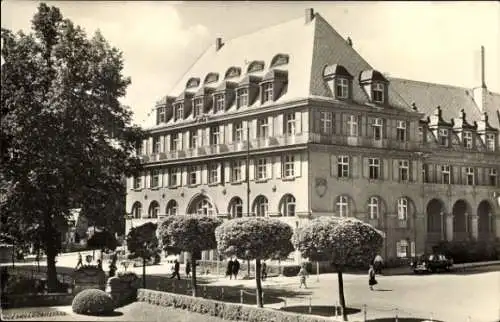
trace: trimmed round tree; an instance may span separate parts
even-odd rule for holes
[[[216,217],[193,215],[188,216],[169,216],[160,224],[159,235],[163,249],[169,253],[178,254],[183,251],[191,253],[192,281],[192,292],[193,296],[197,296],[196,274],[196,259],[193,255],[205,250],[215,249],[217,246],[215,236],[215,229],[223,222]]]
[[[102,255],[105,250],[110,250],[114,251],[118,246],[118,242],[114,234],[107,230],[102,231],[97,231],[91,236],[87,242],[87,246],[92,249],[99,249],[101,252],[101,258],[103,257]]]
[[[146,262],[158,253],[158,245],[159,247],[158,239],[156,235],[157,224],[150,222],[145,223],[145,224],[132,228],[127,235],[126,241],[127,243],[127,248],[129,252],[129,259],[141,258],[143,263],[143,288],[146,288]]]
[[[330,260],[336,267],[338,277],[339,301],[342,308],[344,321],[346,321],[347,317],[345,309],[345,302],[343,286],[343,278],[342,273],[345,268],[362,268],[367,266],[371,262],[383,245],[383,234],[372,226],[359,220],[353,218],[321,217],[310,221],[306,226],[298,228],[294,235],[294,243],[296,247],[301,253],[303,257],[312,260]]]
[[[293,233],[292,228],[287,224],[277,219],[257,217],[250,217],[248,218],[239,218],[225,222],[216,229],[216,235],[218,250],[223,255],[255,260],[256,264],[255,269],[256,273],[255,275],[257,290],[256,299],[258,307],[263,307],[262,298],[261,273],[261,260],[281,258],[287,257],[293,249],[293,245],[291,241]]]

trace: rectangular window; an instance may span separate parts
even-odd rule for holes
[[[156,154],[160,152],[160,138],[158,137],[153,137],[153,154]]]
[[[195,117],[199,116],[203,114],[203,100],[202,98],[198,98],[193,100],[193,116]]]
[[[159,187],[159,170],[157,169],[153,169],[151,172],[151,188],[155,188]]]
[[[348,124],[349,132],[349,136],[358,136],[358,129],[357,116],[355,115],[350,115],[349,117]]]
[[[373,83],[373,102],[378,103],[384,103],[384,84],[380,83]]]
[[[267,177],[267,166],[266,159],[264,158],[260,159],[258,159],[257,164],[257,179],[266,179]]]
[[[166,109],[165,107],[161,107],[159,110],[159,123],[163,123],[166,122]]]
[[[141,189],[142,187],[142,176],[136,176],[135,178],[134,176],[133,183],[133,188],[136,189]]]
[[[344,78],[340,78],[336,79],[336,98],[344,98],[342,99],[348,98],[348,94],[349,84],[348,79]]]
[[[486,145],[487,151],[495,151],[495,134],[489,133],[487,134],[486,135]]]
[[[447,147],[448,145],[448,138],[449,138],[448,134],[448,130],[446,129],[439,129],[438,133],[439,139],[439,145]]]
[[[292,155],[287,155],[285,156],[284,169],[284,174],[286,178],[293,178],[294,176],[294,156]]]
[[[450,184],[451,182],[451,177],[450,166],[448,165],[442,165],[441,167],[442,179],[441,183],[444,184]]]
[[[198,135],[197,130],[194,130],[190,131],[190,147],[191,149],[199,147],[198,146]]]
[[[466,170],[466,179],[467,185],[474,185],[475,183],[475,181],[474,168],[471,167],[467,167]]]
[[[397,121],[397,141],[402,142],[406,142],[407,138],[406,139],[407,126],[406,121]]]
[[[197,167],[195,166],[190,166],[188,169],[188,183],[189,185],[193,185],[197,184]]]
[[[337,158],[338,168],[337,173],[338,177],[343,178],[348,178],[349,176],[349,156],[340,156]]]
[[[219,126],[218,125],[210,127],[210,145],[218,145],[220,142],[219,138],[220,134]]]
[[[323,134],[330,134],[333,132],[332,129],[333,120],[332,119],[332,112],[320,112],[320,132]]]
[[[243,140],[243,126],[242,122],[238,122],[233,125],[233,134],[234,142],[242,142]]]
[[[263,103],[274,100],[273,95],[273,84],[271,83],[264,83],[262,87],[263,91],[262,102]]]
[[[215,110],[213,110],[217,113],[218,112],[223,112],[225,109],[225,99],[224,94],[217,94],[215,95],[214,96],[214,104]]]
[[[369,179],[379,179],[380,177],[380,160],[377,158],[370,158],[368,159],[369,163]]]
[[[408,241],[406,240],[401,240],[396,243],[397,253],[397,257],[400,258],[404,258],[408,257],[409,252],[408,249],[409,248]]]
[[[170,150],[173,151],[177,151],[180,147],[180,142],[179,133],[172,133],[171,138]]]
[[[399,160],[399,177],[400,181],[408,181],[409,179],[409,161],[407,160]]]
[[[217,163],[211,163],[209,166],[209,183],[212,184],[212,183],[216,183],[219,181],[218,174],[219,164]]]
[[[240,160],[233,160],[231,164],[231,181],[234,182],[240,182],[242,179],[241,171],[242,165],[242,161]]]
[[[178,103],[174,105],[175,109],[174,118],[174,120],[180,120],[184,119],[184,104],[182,103]]]
[[[170,168],[169,171],[169,186],[177,186],[178,184],[178,169],[176,168]]]
[[[294,135],[296,132],[296,128],[295,113],[290,113],[286,114],[286,134],[289,135]]]
[[[488,171],[489,185],[492,186],[496,186],[497,184],[497,169],[495,168],[490,168]]]
[[[472,133],[467,131],[468,132],[463,132],[463,146],[468,149],[471,149],[472,147]]]
[[[383,120],[379,118],[375,118],[373,123],[372,126],[373,136],[374,140],[381,140],[382,138],[382,130]]]
[[[419,126],[418,129],[419,142],[423,142],[424,140],[424,130],[422,126]]]
[[[237,106],[238,108],[248,106],[249,104],[249,93],[248,88],[237,89]]]
[[[258,137],[261,138],[267,138],[269,135],[269,129],[268,118],[266,117],[262,118],[261,117],[258,121]]]

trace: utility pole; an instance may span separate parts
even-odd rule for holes
[[[247,145],[246,156],[246,175],[247,195],[247,216],[250,216],[250,181],[249,176],[250,172],[249,168],[250,162],[250,146],[249,125],[248,121],[247,121],[246,136]],[[247,270],[248,278],[250,278],[250,261],[251,260],[247,259]]]

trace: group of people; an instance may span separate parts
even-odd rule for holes
[[[240,268],[240,264],[238,260],[236,259],[234,259],[234,260],[230,258],[227,264],[226,273],[226,277],[229,276],[231,280],[232,279],[233,275],[236,280]]]
[[[170,277],[171,279],[175,277],[177,277],[178,280],[180,280],[180,264],[177,259],[173,261],[175,262],[174,263],[172,275]],[[191,261],[187,259],[185,267],[185,272],[186,278],[190,278],[191,276]]]

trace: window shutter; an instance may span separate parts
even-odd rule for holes
[[[364,159],[361,157],[357,156],[353,156],[351,157],[350,158],[351,162],[350,163],[350,174],[352,177],[353,178],[358,178],[363,176],[362,172],[367,170],[363,170],[359,167],[364,165],[363,163]]]
[[[243,135],[242,141],[247,141],[247,137],[249,137],[249,135],[247,133],[249,129],[249,126],[247,121],[242,121]]]
[[[466,183],[466,175],[465,167],[462,167],[456,166],[454,167],[453,168],[453,176],[454,176],[453,180],[455,180],[451,183],[458,184]]]
[[[362,160],[363,167],[362,171],[363,175],[365,178],[369,178],[369,164],[368,157],[362,157],[363,162]]]
[[[219,124],[219,144],[224,144],[225,142],[225,134],[224,136],[225,127],[222,123],[220,126]]]
[[[275,174],[276,178],[281,178],[282,174],[282,160],[281,156],[276,156],[275,159],[275,164],[274,162],[275,170]]]
[[[188,182],[187,177],[187,167],[182,167],[181,172],[181,181],[180,185],[182,186],[187,185]]]
[[[390,159],[380,159],[382,172],[381,176],[383,179],[384,180],[390,180],[390,177],[389,172],[390,174],[389,167]]]
[[[183,146],[187,149],[191,148],[190,147],[191,133],[190,131],[186,131],[184,134],[184,142]]]
[[[366,137],[367,135],[367,120],[366,116],[357,115],[358,129],[358,136]]]
[[[257,119],[253,119],[251,122],[250,131],[250,139],[256,139],[257,137]]]
[[[160,151],[158,152],[163,153],[165,152],[165,138],[162,134],[160,137],[159,135],[160,145]]]
[[[331,164],[330,175],[333,177],[338,177],[338,163],[337,156],[332,154],[330,156],[330,166]]]
[[[153,152],[153,137],[150,137],[148,141],[148,154],[152,154]]]
[[[268,129],[269,137],[273,137],[274,135],[274,125],[273,127],[274,123],[273,124],[274,119],[273,116],[268,116]]]
[[[249,166],[249,180],[251,180],[251,181],[255,179],[255,174],[256,170],[255,161],[254,159],[250,159]]]
[[[272,179],[273,177],[273,159],[272,157],[268,157],[267,159],[266,157],[266,174],[268,179]]]
[[[169,168],[165,169],[164,174],[164,186],[168,187],[170,184],[169,169],[167,169]]]
[[[393,159],[392,165],[393,175],[393,181],[399,182],[399,166],[398,164],[399,160]]]
[[[427,167],[429,183],[436,183],[435,177],[436,165],[434,164],[429,164],[429,162]]]
[[[199,165],[197,166],[196,167],[196,184],[201,184],[201,170],[202,170],[200,165]]]
[[[207,146],[210,145],[210,128],[208,127],[206,128],[205,129],[205,134],[203,140],[203,145]]]
[[[246,160],[242,160],[244,161],[241,164],[241,177],[242,181],[245,181],[246,179]]]
[[[207,164],[204,164],[203,163],[201,172],[202,174],[201,178],[202,184],[207,184],[208,182],[208,168]]]
[[[227,161],[228,162],[224,162],[224,178],[225,183],[227,183],[231,182],[231,173],[232,171],[231,166],[231,162]]]
[[[178,149],[176,150],[183,150],[184,146],[184,138],[185,136],[183,132],[179,132],[178,134],[179,142]]]
[[[283,114],[281,113],[275,117],[274,126],[274,132],[276,136],[279,136],[285,134],[284,128],[283,125]]]
[[[302,112],[298,111],[296,112],[295,113],[295,122],[296,132],[297,134],[302,133]]]
[[[411,160],[410,168],[411,178],[410,178],[412,182],[419,182],[419,174],[418,170],[422,168],[418,166],[418,161],[414,160],[412,162]]]
[[[302,168],[301,155],[302,154],[298,153],[294,155],[294,171],[295,177],[300,177],[302,174]]]
[[[441,183],[443,182],[442,169],[442,164],[437,164],[439,165],[435,165],[435,177],[436,183]],[[452,176],[453,174],[451,173],[450,175]]]
[[[164,170],[162,169],[157,170],[159,171],[159,175],[158,176],[159,180],[158,181],[158,185],[159,187],[163,187],[163,172]]]
[[[172,135],[168,134],[166,136],[165,134],[164,141],[164,151],[166,152],[170,151],[171,143],[171,136]]]
[[[314,123],[314,127],[313,132],[317,133],[321,133],[322,129],[321,128],[321,111],[319,110],[313,110],[312,113]]]
[[[206,144],[204,138],[203,139],[204,133],[203,129],[199,128],[201,129],[197,129],[197,143],[198,147],[204,146]]]
[[[396,243],[396,255],[397,257],[401,257],[400,249],[401,247],[401,243],[402,242],[398,241]]]
[[[217,165],[217,183],[221,183],[222,182],[221,178],[222,180],[222,162],[218,162]]]
[[[226,139],[227,143],[229,144],[233,142],[234,141],[233,132],[233,123],[229,123],[227,126]]]

